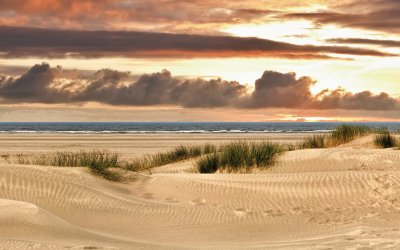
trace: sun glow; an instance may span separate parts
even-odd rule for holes
[[[386,39],[391,40],[400,40],[400,36],[396,35],[379,32],[372,32],[360,29],[342,27],[334,24],[320,25],[317,26],[310,21],[303,20],[289,21],[283,21],[285,22],[280,21],[258,24],[247,24],[231,25],[221,30],[222,31],[238,37],[254,37],[302,45],[316,45],[345,46],[328,40],[342,38],[342,39],[358,37],[360,38],[378,40]],[[383,48],[380,46],[373,46],[375,47],[389,53],[393,53],[395,54],[400,52],[399,48]],[[356,45],[349,45],[351,46],[361,48],[371,48],[371,45],[367,44],[358,44]]]
[[[246,24],[229,26],[221,31],[237,36],[242,37],[256,37],[260,38],[293,43],[298,44],[315,43],[314,39],[309,37],[310,29],[312,29],[312,23],[308,21],[289,21],[285,22],[274,22],[266,24]]]

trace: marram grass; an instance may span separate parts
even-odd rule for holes
[[[327,143],[331,146],[337,146],[341,144],[347,143],[359,137],[375,132],[376,130],[373,129],[367,126],[361,125],[341,125],[337,127],[330,133],[330,134],[327,139]]]
[[[222,146],[218,152],[209,155],[205,155],[196,162],[197,168],[200,173],[213,173],[219,170],[226,172],[246,172],[254,168],[264,168],[272,165],[275,161],[277,156],[285,150],[281,145],[269,142],[258,142],[236,141]]]
[[[317,135],[312,135],[305,138],[299,145],[299,149],[308,149],[319,148],[323,148],[327,147],[327,135],[325,134],[315,134]]]
[[[312,135],[305,138],[302,142],[298,144],[298,148],[300,149],[317,148],[321,148],[332,147],[347,143],[362,136],[367,135],[373,133],[378,133],[386,129],[374,129],[370,127],[362,125],[347,125],[345,124],[337,126],[334,130],[329,133],[325,134]]]
[[[79,151],[73,151],[69,152],[63,151],[58,151],[53,153],[41,154],[33,156],[29,156],[21,154],[16,155],[16,163],[21,164],[29,164],[47,166],[70,167],[88,167],[92,173],[99,175],[106,179],[113,181],[117,181],[120,180],[120,175],[114,171],[112,171],[112,168],[118,168],[119,159],[119,155],[116,153],[110,152],[106,150],[99,150],[87,151],[81,150]]]
[[[392,135],[391,135],[389,131],[384,132],[380,133],[379,133],[375,136],[374,141],[374,143],[377,147],[382,148],[391,148],[399,146],[399,143],[397,139]]]
[[[216,153],[212,153],[204,156],[199,159],[198,160],[196,164],[197,164],[197,168],[198,172],[203,173],[215,173],[218,169],[220,165],[220,155]]]
[[[182,145],[175,148],[166,152],[159,153],[151,155],[147,155],[140,158],[124,164],[124,168],[128,170],[135,171],[140,171],[145,170],[164,165],[188,159],[198,157],[202,155],[209,154],[217,152],[217,147],[211,144],[206,144],[201,146],[186,146]]]
[[[102,176],[109,180],[115,181],[120,180],[121,177],[116,170],[119,168],[137,172],[172,163],[192,158],[199,158],[196,162],[196,168],[199,173],[214,173],[218,171],[227,172],[247,172],[254,168],[264,168],[273,165],[278,155],[285,151],[291,151],[299,149],[314,148],[322,148],[334,146],[349,142],[359,137],[372,133],[378,133],[374,140],[375,145],[381,148],[385,148],[399,146],[397,139],[389,133],[387,129],[373,129],[367,126],[349,125],[340,125],[334,129],[331,133],[314,135],[306,137],[302,142],[295,144],[282,145],[266,141],[260,142],[238,141],[233,142],[218,147],[212,144],[207,144],[199,146],[178,146],[168,151],[150,155],[146,155],[132,161],[121,161],[118,154],[106,150],[80,151],[67,152],[61,151],[52,153],[29,156],[21,154],[15,155],[15,162],[21,164],[29,164],[50,166],[71,167],[88,167],[92,173]],[[7,161],[11,163],[11,157],[7,156],[0,156]]]

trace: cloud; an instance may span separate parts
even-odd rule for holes
[[[400,102],[399,100],[389,96],[388,94],[383,92],[376,95],[369,91],[365,91],[357,93],[348,92],[342,89],[337,89],[332,91],[326,90],[319,93],[314,101],[313,106],[319,109],[330,109],[367,110],[395,110],[400,108]]]
[[[221,1],[195,0],[191,1],[183,0],[167,0],[163,1],[155,0],[138,1],[116,0],[81,0],[77,1],[65,0],[0,0],[0,25],[5,26],[46,28],[53,29],[96,30],[133,30],[154,32],[158,31],[174,33],[205,34],[222,34],[221,30],[228,24],[246,23],[261,20],[275,11],[257,7],[253,10],[250,3],[246,3],[247,10],[242,8],[232,1]]]
[[[0,26],[0,34],[2,38],[0,42],[0,56],[4,58],[22,58],[35,56],[45,58],[82,57],[88,58],[107,57],[163,57],[168,58],[191,57],[230,57],[234,56],[257,57],[280,57],[315,58],[327,57],[326,53],[372,56],[392,56],[394,55],[374,50],[339,46],[325,46],[297,45],[264,39],[221,36],[158,33],[127,31],[89,31],[67,30],[54,30],[30,28],[23,28]]]
[[[220,1],[196,0],[191,1],[183,0],[167,0],[163,1],[155,0],[137,1],[115,0],[82,0],[78,1],[62,0],[0,0],[0,24],[7,25],[35,27],[56,28],[60,27],[78,29],[124,29],[128,27],[140,27],[147,30],[164,27],[168,27],[170,32],[174,26],[184,26],[188,24],[200,27],[205,24],[219,26],[229,23],[243,23],[261,19],[265,16],[275,12],[264,7],[262,8],[256,3],[260,0],[255,0],[247,1],[244,9],[242,3],[235,3],[235,1]]]
[[[310,89],[316,82],[309,77],[303,77],[297,78],[295,73],[281,73],[273,71],[265,71],[261,77],[256,81],[253,89],[234,81],[227,81],[220,79],[205,80],[200,78],[190,79],[175,77],[167,70],[151,74],[144,74],[134,81],[129,72],[124,72],[108,69],[103,69],[88,77],[65,74],[60,67],[52,68],[47,64],[43,63],[34,66],[24,74],[17,78],[0,77],[0,97],[3,103],[59,103],[64,104],[94,102],[118,106],[177,106],[189,108],[228,108],[249,109],[272,108],[321,109],[372,110],[400,110],[400,101],[390,96],[386,93],[374,94],[368,91],[353,93],[340,89],[322,91],[316,95],[312,95]]]
[[[359,28],[394,33],[400,32],[400,2],[397,0],[379,0],[359,1],[355,0],[350,2],[332,7],[328,11],[308,12],[288,13],[281,15],[281,18],[302,19],[310,20],[318,24],[336,24],[345,27]]]
[[[338,38],[334,39],[331,39],[325,40],[332,43],[349,44],[359,44],[376,45],[390,47],[400,47],[400,41],[396,40],[373,39],[353,38]]]
[[[312,100],[312,95],[309,88],[316,82],[309,77],[302,77],[297,79],[295,73],[289,73],[285,74],[273,71],[265,71],[261,77],[255,83],[255,89],[251,96],[247,107],[255,108],[272,107],[284,107],[288,108],[301,107],[306,107]]]
[[[40,102],[49,103],[58,102],[60,97],[64,97],[65,93],[58,95],[58,91],[49,87],[52,82],[56,80],[56,76],[55,71],[58,69],[51,69],[48,64],[42,64],[40,65],[35,65],[27,72],[20,77],[15,79],[11,77],[12,78],[0,78],[0,82],[1,86],[0,90],[1,92],[1,96],[6,99],[16,101],[20,100],[26,102]],[[65,101],[62,98],[61,101]]]
[[[135,105],[139,106],[158,105],[177,105],[187,107],[217,107],[230,106],[238,98],[245,93],[247,88],[237,82],[229,82],[218,79],[207,80],[199,79],[195,79],[191,80],[187,79],[183,80],[173,77],[170,72],[166,70],[156,73],[143,75],[133,83],[126,85],[121,85],[120,82],[128,79],[128,74],[108,69],[97,71],[97,74],[99,78],[93,81],[83,90],[75,95],[73,99],[79,101],[95,101],[113,105]]]
[[[53,69],[49,65],[45,64],[35,65],[28,71],[19,78],[0,78],[0,97],[4,98],[4,103],[28,102],[47,103],[62,103],[97,102],[114,105],[139,106],[162,105],[176,105],[186,107],[222,107],[234,105],[237,100],[247,92],[247,87],[236,82],[230,82],[219,79],[204,80],[202,79],[182,79],[173,77],[169,71],[165,70],[161,72],[150,74],[145,74],[140,77],[135,82],[130,82],[131,78],[129,72],[122,72],[109,69],[102,69],[89,78],[84,77],[70,81],[63,81],[57,77],[60,73],[60,68]]]
[[[222,0],[218,1],[204,0],[166,0],[162,1],[156,0],[137,1],[115,0],[82,0],[78,1],[62,0],[0,0],[0,25],[10,26],[36,27],[58,29],[101,30],[137,30],[175,32],[210,34],[216,34],[228,25],[251,23],[285,22],[289,19],[304,19],[311,20],[318,24],[336,24],[346,27],[352,27],[391,32],[399,32],[400,28],[400,2],[396,0],[370,0],[366,1],[354,0],[339,1],[327,0],[318,0],[298,1],[288,0],[276,1],[254,0],[240,1]],[[297,7],[307,10],[318,5],[325,6],[324,10],[309,12],[289,12]]]

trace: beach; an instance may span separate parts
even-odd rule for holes
[[[91,173],[86,167],[59,167],[18,164],[9,161],[8,157],[19,154],[43,154],[60,151],[93,150],[107,150],[119,153],[123,159],[129,160],[169,150],[180,145],[201,145],[208,143],[219,145],[238,140],[262,141],[267,140],[283,144],[296,143],[311,133],[202,133],[180,134],[174,133],[152,134],[107,134],[1,133],[0,141],[0,249],[185,249],[189,248],[214,249],[395,249],[400,247],[400,151],[395,149],[377,149],[373,143],[373,135],[368,135],[336,147],[288,151],[279,156],[275,164],[262,171],[245,174],[224,173],[204,174],[193,173],[194,159],[185,160],[133,174],[129,181],[111,182]]]
[[[400,249],[400,0],[222,0],[0,0],[0,250],[117,249],[202,249],[206,250],[267,249],[334,250]]]

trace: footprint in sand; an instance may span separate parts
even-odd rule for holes
[[[164,200],[167,202],[175,203],[180,202],[180,200],[176,198],[173,198],[169,197]]]
[[[291,213],[294,214],[302,214],[303,212],[303,208],[299,207],[295,207],[291,209]]]
[[[247,209],[243,208],[237,208],[239,209],[234,209],[233,211],[236,216],[243,217],[248,215],[252,213],[252,210]]]
[[[369,213],[364,217],[367,218],[371,218],[375,217],[379,215],[379,213]]]
[[[193,205],[205,205],[207,203],[206,199],[202,198],[200,198],[196,199],[189,202]]]
[[[93,246],[84,246],[83,249],[101,249],[99,247]]]
[[[154,199],[154,194],[152,193],[145,193],[143,196],[144,198],[149,199]]]
[[[285,213],[284,213],[280,210],[274,210],[270,209],[272,210],[267,210],[263,212],[263,213],[264,216],[268,216],[277,217],[285,215]]]
[[[387,174],[379,176],[378,177],[374,179],[377,185],[377,187],[370,192],[371,195],[374,200],[371,202],[371,206],[376,207],[382,207],[394,209],[398,210],[400,208],[396,204],[398,201],[397,196],[399,188],[397,184],[390,180],[389,176],[390,175]]]
[[[240,209],[236,209],[235,208],[234,213],[236,216],[240,216],[241,217],[246,216],[247,212],[244,208],[238,208]]]

